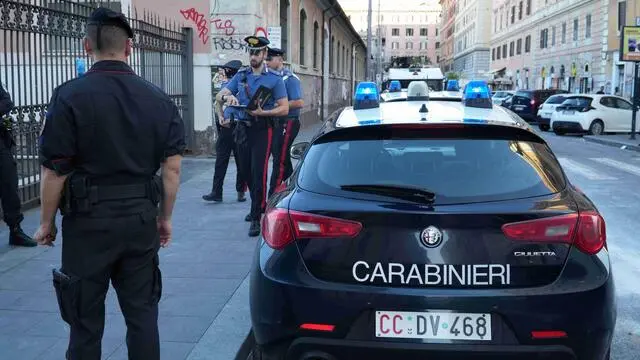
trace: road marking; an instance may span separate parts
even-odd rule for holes
[[[628,164],[620,161],[614,160],[607,158],[590,158],[590,160],[619,169],[632,174],[640,176],[640,167]]]
[[[558,158],[559,162],[561,163],[562,167],[570,172],[576,173],[591,180],[617,180],[617,178],[604,174],[599,173],[595,169],[582,164],[573,160],[566,158]]]

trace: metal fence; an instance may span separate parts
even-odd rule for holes
[[[39,185],[38,138],[43,118],[53,90],[59,85],[78,76],[78,67],[84,64],[87,70],[91,65],[91,60],[84,51],[82,42],[85,32],[86,21],[95,7],[104,6],[125,13],[128,17],[135,34],[133,41],[134,47],[129,63],[136,73],[162,89],[172,98],[179,107],[187,129],[187,143],[191,149],[194,141],[193,128],[193,66],[192,29],[180,27],[170,20],[164,19],[144,10],[123,9],[120,1],[65,0],[22,0],[16,1],[0,0],[0,81],[11,96],[16,106],[10,115],[15,121],[16,150],[20,195],[24,206],[37,205],[39,198]]]

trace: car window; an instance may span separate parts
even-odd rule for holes
[[[527,98],[532,98],[532,93],[527,91],[517,91],[515,94],[515,96]]]
[[[611,108],[616,108],[618,107],[614,98],[610,97],[602,97],[600,100],[600,104],[606,107]]]
[[[566,100],[566,96],[559,95],[556,95],[549,97],[546,102],[548,104],[561,104]]]
[[[631,104],[625,100],[621,99],[615,98],[616,102],[616,107],[625,110],[632,110],[633,108]]]
[[[298,183],[301,188],[309,191],[340,196],[367,198],[376,195],[355,193],[341,190],[341,185],[368,184],[388,184],[419,187],[436,193],[436,201],[439,205],[480,201],[495,201],[547,195],[560,191],[564,186],[564,177],[560,167],[547,146],[541,143],[500,139],[428,139],[417,138],[404,138],[353,140],[337,140],[311,146],[300,169]]]
[[[591,105],[592,99],[587,97],[572,97],[564,101],[563,105],[566,105],[578,107],[586,107]]]

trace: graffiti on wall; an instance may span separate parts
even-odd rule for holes
[[[236,30],[231,19],[227,19],[215,18],[211,20],[211,22],[217,31],[227,36],[232,36],[235,32]]]
[[[206,19],[205,14],[199,12],[194,8],[180,10],[180,12],[186,20],[192,21],[196,25],[198,37],[202,42],[203,44],[207,44],[209,37],[209,30],[207,18]]]
[[[244,37],[240,37],[235,34],[236,30],[231,20],[226,20],[223,24],[221,18],[215,20],[220,20],[217,24],[222,24],[219,28],[216,24],[216,29],[223,32],[223,33],[212,36],[212,50],[219,52],[237,52],[248,53],[248,48],[246,42],[244,41]],[[257,26],[254,32],[254,36],[260,36],[267,37],[267,33],[264,27]],[[211,23],[215,23],[213,19]]]

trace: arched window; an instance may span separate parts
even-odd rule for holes
[[[300,12],[299,39],[299,61],[300,65],[305,65],[306,54],[305,53],[305,38],[306,40],[305,30],[307,19],[307,15],[303,8]]]
[[[346,54],[346,50],[344,44],[342,47],[342,53],[343,57],[342,62],[342,75],[345,75],[346,73],[346,58],[347,58]]]
[[[313,68],[317,68],[318,62],[317,55],[318,57],[318,38],[319,26],[317,21],[315,21],[314,24],[314,28],[313,55]]]
[[[340,54],[341,45],[340,41],[338,41],[336,49],[337,50],[336,53],[337,54],[336,59],[336,64],[335,73],[338,74],[340,73],[341,69],[341,52]]]

